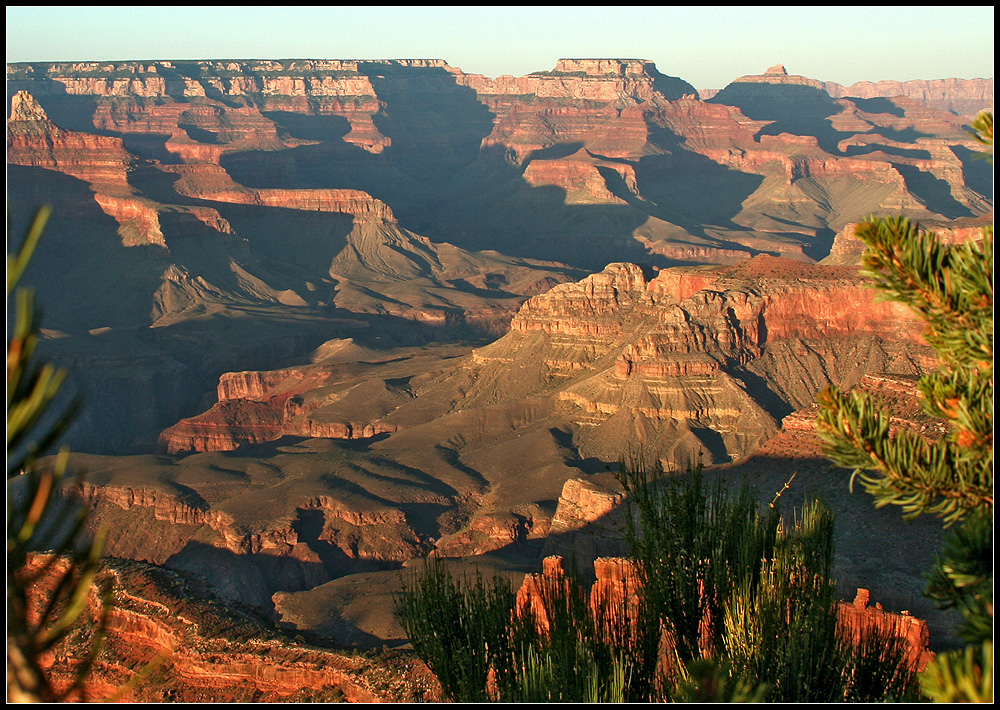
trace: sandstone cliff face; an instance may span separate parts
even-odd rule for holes
[[[119,225],[118,232],[122,239],[122,246],[153,245],[167,247],[160,215],[166,213],[173,219],[190,223],[197,221],[220,234],[234,235],[234,231],[229,222],[220,215],[216,209],[209,207],[185,206],[163,206],[139,197],[106,194],[98,192],[94,198],[104,212],[115,219]]]
[[[11,99],[11,114],[7,124],[8,164],[36,166],[61,172],[88,182],[119,188],[127,187],[126,173],[131,159],[121,139],[63,130],[54,125],[32,95],[25,91],[19,91]]]
[[[367,438],[398,430],[398,425],[385,421],[385,417],[414,397],[409,386],[394,383],[412,378],[424,364],[418,360],[397,372],[402,378],[372,377],[373,363],[323,364],[265,372],[253,371],[223,374],[217,388],[218,403],[205,413],[179,422],[162,433],[159,441],[168,453],[195,451],[232,451],[242,444],[257,444],[289,436],[344,439]],[[332,341],[319,348],[327,350],[346,341]]]
[[[836,364],[841,357],[858,363],[852,349],[879,342],[880,348],[899,353],[919,347],[920,326],[907,310],[894,304],[876,303],[872,292],[847,270],[826,269],[768,257],[760,257],[717,274],[682,273],[666,269],[648,283],[638,266],[618,263],[576,284],[565,284],[527,302],[512,322],[511,333],[491,346],[476,351],[473,362],[504,368],[526,356],[541,360],[544,381],[559,383],[557,398],[582,428],[581,439],[600,449],[603,430],[618,431],[629,420],[639,442],[663,446],[667,430],[675,437],[674,448],[661,453],[666,462],[689,447],[710,448],[713,458],[727,451],[734,459],[746,454],[776,430],[775,420],[762,405],[767,395],[749,382],[759,376],[795,407],[805,404],[825,382],[854,381],[861,373]],[[697,432],[715,431],[725,444],[715,449]],[[807,381],[797,374],[803,366],[813,373]],[[878,367],[873,361],[852,367]],[[782,383],[801,382],[798,388]],[[812,380],[821,369],[826,375]]]

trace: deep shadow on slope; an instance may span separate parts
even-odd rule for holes
[[[531,187],[522,178],[523,167],[510,163],[502,147],[480,150],[481,141],[492,132],[494,116],[470,88],[457,85],[453,76],[442,68],[363,66],[385,106],[373,118],[378,130],[392,142],[380,153],[372,153],[342,140],[349,127],[345,119],[318,116],[318,123],[284,113],[268,113],[287,134],[320,142],[274,153],[256,152],[226,153],[220,163],[241,184],[261,188],[342,188],[363,190],[391,206],[402,226],[415,232],[471,250],[494,249],[508,255],[556,260],[590,269],[601,269],[608,261],[649,258],[644,249],[632,239],[632,233],[647,217],[628,205],[565,205],[566,191],[555,186]],[[536,158],[561,156],[569,149],[555,146]]]
[[[992,198],[994,191],[994,171],[990,162],[985,159],[983,153],[971,150],[963,146],[955,146],[951,149],[961,161],[964,173],[965,183],[967,187],[988,198]]]
[[[399,564],[363,559],[351,559],[328,543],[321,543],[320,562],[305,562],[289,557],[258,553],[241,555],[212,545],[192,540],[179,552],[171,556],[165,563],[166,567],[196,574],[207,580],[215,591],[228,599],[244,603],[258,608],[268,615],[273,615],[274,607],[271,597],[277,592],[305,590],[347,574],[399,568]],[[297,524],[308,544],[313,529],[308,521]]]
[[[719,227],[737,230],[742,228],[732,220],[742,209],[742,203],[765,181],[763,176],[735,171],[697,153],[680,150],[672,154],[643,156],[636,166],[636,178],[640,194],[656,207],[649,212],[654,216],[678,225],[691,233],[706,238],[705,227]]]
[[[735,106],[751,119],[772,122],[760,130],[757,135],[778,135],[782,133],[816,137],[820,147],[829,154],[838,155],[837,142],[852,135],[834,129],[829,118],[840,112],[841,106],[825,91],[810,86],[748,82],[733,82],[707,102]]]
[[[921,170],[913,166],[896,164],[896,168],[903,177],[908,191],[927,207],[931,211],[950,219],[974,216],[972,211],[953,197],[950,185],[944,180],[935,176],[929,172]]]
[[[12,237],[8,249],[18,246],[38,206],[50,203],[54,208],[42,239],[24,277],[24,284],[36,288],[37,300],[47,308],[43,326],[77,334],[91,329],[149,323],[149,308],[163,272],[169,263],[166,251],[157,245],[122,246],[118,223],[98,206],[88,182],[50,170],[28,166],[8,165],[8,226]]]

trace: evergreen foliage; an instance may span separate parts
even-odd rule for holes
[[[907,643],[897,636],[869,629],[853,635],[838,624],[836,586],[830,576],[833,554],[833,514],[814,500],[786,527],[776,502],[762,514],[757,509],[755,492],[747,486],[731,496],[720,482],[705,484],[698,466],[684,475],[669,477],[632,466],[620,476],[629,500],[626,537],[638,575],[635,595],[611,595],[596,602],[573,575],[535,577],[543,624],[530,609],[516,609],[509,586],[498,578],[491,587],[480,579],[456,581],[433,559],[405,588],[397,603],[398,614],[417,652],[438,676],[448,697],[457,701],[572,702],[633,702],[655,700],[825,702],[849,700],[868,701],[913,698],[916,678],[906,661]]]
[[[948,423],[949,435],[933,443],[907,430],[891,432],[889,415],[874,398],[863,392],[844,393],[833,387],[821,393],[817,428],[831,462],[853,470],[852,485],[856,478],[874,498],[876,506],[899,505],[908,520],[926,513],[941,517],[950,529],[942,554],[931,574],[927,593],[943,608],[958,608],[964,619],[958,634],[971,645],[963,652],[942,655],[924,672],[923,689],[932,699],[944,701],[992,699],[993,556],[993,229],[984,228],[980,239],[949,245],[903,218],[872,218],[857,229],[857,235],[866,245],[862,266],[884,299],[905,303],[926,325],[925,338],[939,358],[939,369],[922,377],[919,386],[925,412]],[[993,112],[983,112],[972,124],[976,139],[993,151]]]
[[[756,491],[746,485],[730,495],[721,479],[706,485],[699,465],[683,476],[667,476],[657,467],[650,476],[642,467],[624,467],[620,479],[627,494],[626,542],[639,567],[641,580],[666,636],[674,641],[675,663],[668,671],[667,696],[704,698],[713,687],[721,694],[715,699],[764,698],[770,702],[833,702],[853,698],[876,700],[912,698],[916,679],[906,663],[906,645],[897,638],[864,629],[856,640],[838,624],[836,584],[832,577],[834,514],[817,499],[793,514],[791,525],[782,520],[779,494],[765,511],[758,511]],[[872,675],[894,678],[896,683],[879,687]],[[671,617],[686,620],[682,627]]]
[[[100,650],[109,607],[110,589],[106,587],[99,591],[104,602],[92,645],[81,650],[75,676],[69,686],[57,689],[41,665],[41,656],[65,638],[84,613],[96,577],[103,537],[99,536],[89,547],[77,544],[85,521],[85,509],[59,491],[67,476],[68,449],[62,448],[52,464],[42,464],[39,459],[55,446],[76,413],[79,403],[75,400],[60,408],[58,397],[66,373],[50,364],[37,364],[35,357],[40,316],[30,289],[16,287],[41,236],[51,210],[44,206],[36,215],[18,255],[8,255],[8,299],[15,288],[16,318],[8,346],[7,369],[7,468],[8,490],[7,566],[7,660],[9,700],[49,702],[70,699],[85,699],[83,684]],[[29,599],[42,600],[45,594],[33,590],[40,580],[55,578],[54,590],[40,614],[29,613]],[[51,551],[37,569],[28,569],[27,560],[30,551]],[[63,570],[62,559],[70,560]]]
[[[414,648],[438,678],[447,697],[457,702],[483,702],[489,700],[488,685],[490,669],[494,668],[501,674],[500,683],[504,686],[510,685],[506,676],[513,671],[509,631],[512,608],[512,592],[509,584],[499,576],[487,585],[478,573],[474,580],[455,580],[438,560],[429,557],[421,574],[415,575],[397,600],[397,614]]]
[[[530,610],[517,610],[511,586],[500,576],[487,583],[479,576],[455,579],[438,559],[428,558],[422,571],[412,576],[397,599],[397,614],[416,652],[438,678],[447,697],[457,702],[481,702],[492,700],[519,702],[625,702],[649,698],[650,683],[641,681],[644,672],[649,677],[656,668],[655,643],[645,654],[637,647],[645,638],[641,628],[621,621],[640,617],[629,599],[606,600],[592,609],[587,589],[572,574],[557,578],[539,577],[538,589],[548,629],[540,629]]]

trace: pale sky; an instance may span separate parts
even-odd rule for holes
[[[639,7],[606,5],[598,6],[524,6],[212,7],[94,7],[7,6],[7,62],[25,61],[330,58],[334,59],[439,58],[470,73],[516,76],[553,68],[559,57],[627,57],[653,60],[662,73],[683,78],[698,88],[721,88],[738,76],[761,73],[779,62],[791,73],[846,85],[859,81],[993,77],[994,6],[928,7]]]

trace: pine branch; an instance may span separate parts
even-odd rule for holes
[[[986,459],[970,461],[962,448],[947,440],[930,443],[921,437],[905,430],[890,435],[889,418],[876,400],[864,392],[842,393],[832,386],[817,396],[821,408],[817,420],[817,433],[826,446],[826,455],[837,465],[854,470],[854,476],[876,499],[877,508],[892,504],[902,506],[906,519],[912,519],[924,512],[942,516],[950,525],[968,512],[983,505],[992,506],[992,450]],[[875,471],[877,476],[864,472]]]

